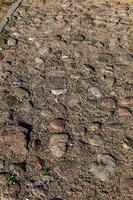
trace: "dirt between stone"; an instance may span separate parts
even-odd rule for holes
[[[4,31],[0,35],[0,200],[129,200],[133,199],[133,97],[133,5],[132,1],[124,1],[57,0],[24,0],[21,5],[10,20]],[[0,20],[2,19],[1,15],[3,11],[4,7],[0,7]]]
[[[11,6],[15,1],[13,0],[0,0],[0,22],[6,14],[8,10],[9,10]]]

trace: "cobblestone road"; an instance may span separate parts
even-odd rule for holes
[[[133,199],[133,89],[133,5],[126,3],[117,3],[116,1],[106,2],[83,0],[25,0],[15,14],[2,34],[0,34],[0,191],[2,200],[129,200]]]

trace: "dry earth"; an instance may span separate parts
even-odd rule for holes
[[[16,2],[14,1],[16,0],[0,0],[0,21],[2,19],[10,7],[11,7],[12,3]]]
[[[133,195],[133,85],[133,5],[127,1],[114,1],[62,0],[25,0],[12,18],[4,31],[0,36],[0,200],[133,200]]]

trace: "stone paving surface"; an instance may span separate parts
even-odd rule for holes
[[[133,86],[133,4],[124,3],[98,1],[80,0],[25,0],[12,18],[4,31],[0,36],[0,200],[129,200],[133,199]]]

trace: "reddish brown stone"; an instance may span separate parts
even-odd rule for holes
[[[57,157],[58,158],[63,156],[67,149],[68,137],[68,135],[66,134],[54,134],[50,139],[49,144],[49,148],[51,152],[53,157]]]
[[[121,116],[127,116],[131,115],[130,111],[126,108],[124,107],[119,107],[117,111],[118,115]]]
[[[133,190],[133,178],[129,179],[127,179],[126,182],[126,184],[129,188]]]
[[[95,122],[93,123],[91,123],[90,126],[90,130],[91,132],[95,132],[99,130],[100,128],[100,124]]]
[[[52,129],[56,132],[63,132],[65,128],[66,121],[63,119],[55,119],[51,121],[50,125]]]
[[[119,100],[118,103],[123,106],[132,105],[133,105],[133,97],[129,96],[130,97],[126,97],[124,98]]]
[[[10,157],[14,156],[18,158],[26,158],[26,157],[28,153],[28,149],[27,151],[26,144],[27,146],[26,138],[25,133],[26,135],[26,130],[21,127],[12,125],[8,125],[10,126],[1,127],[0,130],[0,153],[5,155],[6,156]]]
[[[112,98],[104,98],[101,102],[101,106],[105,108],[115,108],[116,104],[115,100]]]

